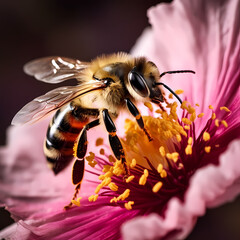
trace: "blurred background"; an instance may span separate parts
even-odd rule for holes
[[[6,144],[6,130],[15,114],[21,107],[34,98],[56,87],[35,80],[31,77],[25,75],[22,69],[24,64],[30,60],[39,57],[55,55],[77,58],[84,61],[89,61],[98,55],[111,53],[121,51],[129,52],[139,36],[140,36],[145,27],[149,26],[146,12],[148,8],[160,2],[156,0],[129,0],[113,1],[107,0],[99,1],[87,0],[89,1],[71,0],[38,0],[6,1],[0,0],[0,80],[1,84],[0,105],[1,113],[0,136],[0,145]],[[188,239],[240,239],[240,197],[232,203],[227,204],[219,208],[208,210],[206,215],[199,219],[198,223],[194,230]],[[11,223],[12,221],[7,211],[0,209],[0,230]],[[169,2],[172,0],[167,0],[164,2]]]

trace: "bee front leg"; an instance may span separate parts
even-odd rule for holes
[[[125,178],[126,177],[130,175],[129,169],[126,163],[125,154],[121,143],[116,133],[116,128],[114,123],[111,118],[107,109],[103,109],[105,110],[102,110],[102,115],[105,126],[109,134],[109,142],[112,150],[115,156],[118,160],[121,160],[121,163],[123,164],[126,174]]]
[[[130,99],[126,98],[125,100],[128,108],[130,112],[135,118],[139,126],[144,132],[148,138],[149,142],[153,140],[153,139],[148,132],[145,127],[144,124],[142,117],[136,106],[134,105]]]
[[[74,156],[77,158],[74,163],[72,171],[72,181],[75,186],[76,184],[75,192],[73,196],[72,201],[64,208],[66,209],[70,208],[73,204],[72,202],[75,200],[80,189],[84,174],[85,165],[85,161],[84,158],[86,154],[87,150],[87,143],[88,145],[87,138],[87,131],[92,128],[99,125],[100,123],[99,119],[97,119],[93,121],[84,126],[74,147]]]

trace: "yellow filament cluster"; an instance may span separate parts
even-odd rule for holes
[[[125,200],[130,194],[130,189],[126,189],[122,194],[117,197],[115,197],[110,200],[110,203],[121,201]]]
[[[95,202],[97,199],[98,198],[98,194],[94,195],[92,195],[88,198],[89,202]]]
[[[167,153],[166,156],[168,159],[172,160],[176,163],[178,159],[179,153],[175,152],[173,153]]]

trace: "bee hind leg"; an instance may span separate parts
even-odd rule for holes
[[[76,184],[75,192],[73,196],[72,200],[68,205],[63,208],[68,209],[73,205],[74,200],[75,201],[80,190],[82,180],[83,180],[85,166],[85,162],[84,158],[86,154],[87,150],[87,131],[92,128],[100,124],[99,119],[97,119],[89,123],[83,128],[75,145],[74,150],[74,156],[77,158],[74,163],[72,171],[72,181],[75,186]]]
[[[107,109],[104,109],[102,112],[103,120],[107,130],[109,134],[109,142],[112,150],[115,156],[119,161],[120,159],[122,164],[123,164],[126,175],[125,174],[124,178],[127,178],[130,174],[129,168],[126,163],[126,161],[125,154],[121,143],[116,133],[116,129],[115,125],[112,120],[109,114]]]

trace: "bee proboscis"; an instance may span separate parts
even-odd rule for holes
[[[134,116],[139,126],[151,142],[152,139],[144,125],[143,118],[135,105],[139,102],[149,101],[161,105],[165,98],[159,85],[165,87],[176,96],[181,103],[181,99],[168,86],[163,83],[159,82],[160,77],[168,73],[188,72],[195,73],[190,70],[171,71],[160,74],[156,65],[144,57],[133,57],[125,53],[112,54],[112,55],[99,57],[90,62],[82,62],[78,60],[62,57],[46,57],[31,61],[24,66],[24,71],[38,80],[49,83],[56,84],[74,78],[78,80],[78,84],[75,86],[59,87],[35,99],[23,107],[15,116],[12,121],[13,125],[36,122],[50,113],[56,111],[49,125],[44,146],[44,152],[49,163],[55,174],[57,174],[65,168],[73,158],[73,153],[76,159],[73,166],[72,175],[72,181],[76,188],[73,199],[75,199],[80,189],[84,173],[84,160],[87,150],[87,131],[97,126],[102,122],[105,126],[109,136],[109,143],[116,159],[121,160],[127,176],[129,172],[126,162],[124,150],[120,141],[116,133],[116,127],[113,120],[118,116],[120,110],[128,109],[130,113]],[[71,207],[71,203],[66,207]]]

